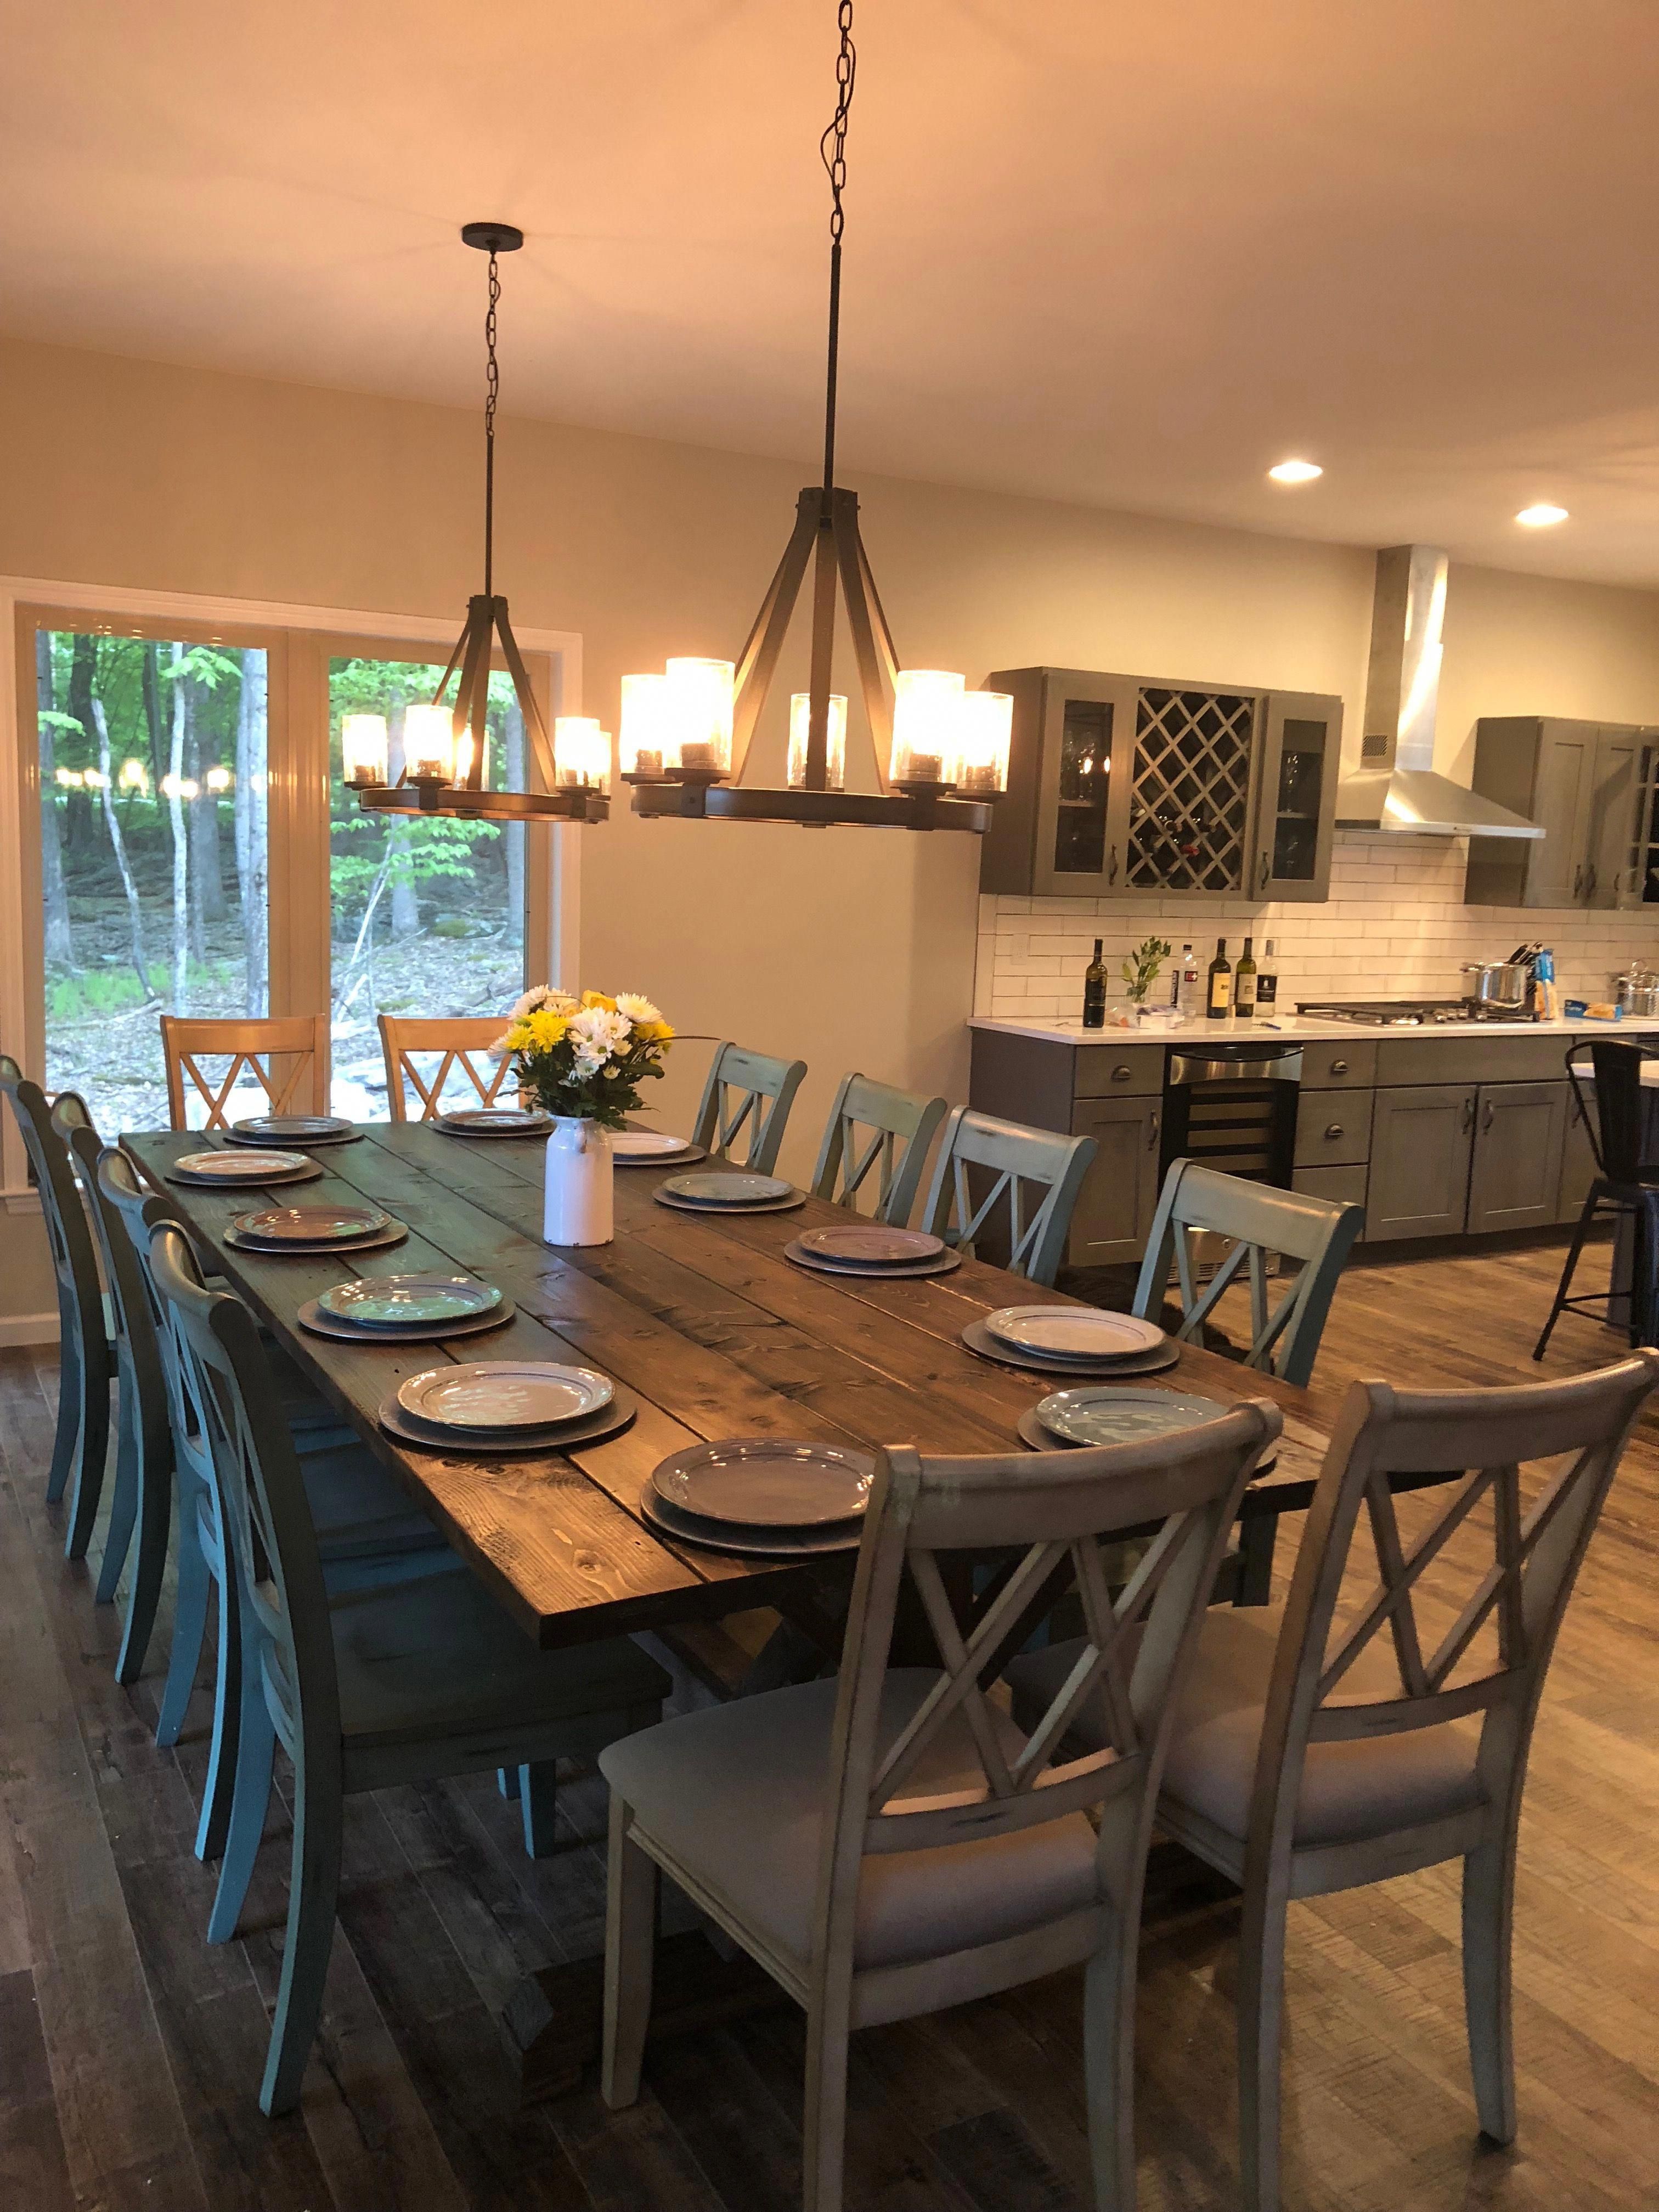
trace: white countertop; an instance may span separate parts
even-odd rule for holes
[[[970,1017],[969,1028],[1072,1045],[1170,1044],[1180,1047],[1258,1039],[1318,1041],[1526,1036],[1651,1036],[1659,1031],[1659,1018],[1632,1018],[1619,1024],[1589,1021],[1488,1021],[1412,1025],[1338,1022],[1304,1018],[1289,1012],[1264,1019],[1211,1021],[1202,1017],[1175,1027],[1084,1028],[1079,1021],[1023,1021],[981,1017]]]

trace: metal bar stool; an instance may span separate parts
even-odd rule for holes
[[[1611,1325],[1614,1303],[1626,1294],[1615,1281],[1606,1292],[1570,1295],[1571,1282],[1589,1229],[1605,1218],[1629,1218],[1633,1231],[1632,1262],[1628,1294],[1628,1337],[1632,1346],[1654,1344],[1659,1313],[1659,1164],[1643,1160],[1644,1113],[1641,1065],[1659,1054],[1638,1043],[1599,1039],[1577,1043],[1566,1053],[1565,1067],[1598,1170],[1576,1226],[1557,1292],[1533,1356],[1541,1360],[1558,1317],[1565,1311],[1589,1313]],[[1587,1054],[1594,1111],[1583,1079]]]

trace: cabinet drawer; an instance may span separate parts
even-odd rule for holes
[[[1376,1078],[1377,1044],[1373,1039],[1352,1044],[1327,1042],[1304,1047],[1302,1081],[1304,1090],[1372,1085]]]
[[[1553,1031],[1532,1036],[1492,1036],[1461,1031],[1454,1035],[1443,1031],[1378,1041],[1376,1079],[1378,1086],[1444,1085],[1559,1079],[1562,1077],[1568,1038]]]
[[[1122,1046],[1109,1042],[1079,1045],[1076,1050],[1075,1095],[1078,1099],[1159,1095],[1164,1090],[1166,1050],[1163,1045],[1132,1044]]]
[[[1368,1168],[1362,1163],[1349,1165],[1298,1168],[1291,1176],[1294,1191],[1340,1204],[1365,1204],[1367,1196]]]
[[[1311,1091],[1304,1088],[1298,1102],[1295,1160],[1297,1169],[1326,1166],[1347,1166],[1364,1162],[1369,1158],[1374,1094],[1368,1089],[1349,1091]]]

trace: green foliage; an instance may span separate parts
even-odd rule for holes
[[[1144,1002],[1164,959],[1170,956],[1172,949],[1169,942],[1155,937],[1148,937],[1140,943],[1121,963],[1121,970],[1131,1002],[1139,1005]]]

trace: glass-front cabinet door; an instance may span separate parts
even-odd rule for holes
[[[1122,679],[1077,671],[1045,671],[1041,704],[1041,759],[1032,889],[1045,895],[1097,896],[1122,887],[1126,880],[1129,761],[1133,741],[1134,688]]]
[[[1264,705],[1258,809],[1249,894],[1254,897],[1289,901],[1322,901],[1327,897],[1341,734],[1341,702],[1330,696],[1276,693],[1267,696]]]

